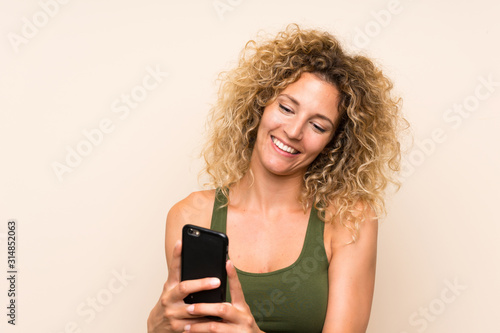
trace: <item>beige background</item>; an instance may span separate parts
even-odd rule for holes
[[[349,49],[360,51],[374,58],[396,82],[396,89],[404,98],[404,110],[412,125],[415,144],[407,154],[402,190],[390,198],[390,213],[381,224],[376,288],[369,332],[393,333],[438,332],[497,332],[500,289],[498,201],[500,121],[498,114],[500,98],[500,26],[497,22],[500,6],[498,1],[319,1],[208,0],[200,1],[66,1],[1,1],[0,6],[1,34],[0,49],[0,256],[2,270],[0,282],[1,330],[9,332],[144,332],[147,315],[159,296],[166,274],[163,246],[164,220],[169,207],[197,188],[198,155],[207,111],[214,100],[216,74],[232,64],[242,46],[260,30],[275,32],[292,22],[326,29],[339,36]],[[8,219],[18,220],[18,314],[16,327],[6,324],[6,235]],[[126,117],[122,94],[133,94],[138,102]],[[71,148],[88,154],[79,161],[73,156],[71,168],[65,160]],[[149,71],[169,72],[168,77],[159,76],[158,83],[147,77]],[[52,164],[65,165],[73,171],[57,176]],[[94,133],[94,144],[89,144],[84,131]],[[102,138],[93,130],[101,126]],[[148,90],[141,88],[145,77]]]

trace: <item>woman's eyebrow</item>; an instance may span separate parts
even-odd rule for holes
[[[332,127],[336,127],[334,126],[334,122],[328,117],[322,114],[318,114],[320,113],[316,114],[315,116],[323,119],[327,121],[331,124]]]
[[[298,106],[300,106],[300,104],[298,100],[291,96],[287,94],[280,94],[279,97],[282,96],[287,98],[291,100],[291,102],[297,105]]]

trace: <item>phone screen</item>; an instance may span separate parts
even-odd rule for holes
[[[216,289],[202,291],[188,295],[184,300],[187,304],[198,303],[213,303],[226,301],[226,287],[227,275],[225,267],[227,257],[228,239],[225,234],[193,225],[185,225],[183,228],[182,241],[181,269],[181,280],[190,280],[208,277],[215,277],[220,279],[221,285]]]

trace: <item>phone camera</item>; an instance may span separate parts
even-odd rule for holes
[[[188,230],[188,234],[192,236],[198,237],[200,234],[199,230],[193,229],[194,228],[189,228]]]

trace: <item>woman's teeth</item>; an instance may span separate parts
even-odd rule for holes
[[[275,145],[280,149],[283,151],[293,154],[297,154],[298,152],[298,151],[284,144],[280,141],[274,137],[272,137],[272,140]]]

